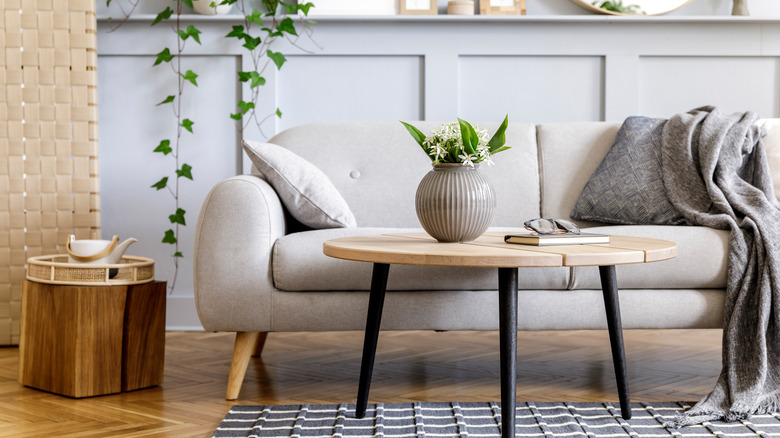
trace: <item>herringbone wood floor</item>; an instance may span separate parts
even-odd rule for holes
[[[78,436],[83,437],[209,437],[231,406],[224,398],[234,336],[230,334],[172,332],[167,334],[165,380],[162,386],[128,393],[76,400],[21,387],[17,382],[18,348],[0,348],[0,437]],[[479,401],[500,400],[497,332],[383,332],[380,336],[370,400],[386,402],[423,401]],[[264,355],[251,361],[237,404],[353,403],[356,393],[362,342],[361,332],[334,332],[326,333],[270,333]],[[617,399],[607,331],[572,331],[568,332],[518,332],[518,400],[549,401],[613,401]],[[673,401],[698,399],[712,387],[720,369],[721,330],[658,330],[624,332],[633,401]]]

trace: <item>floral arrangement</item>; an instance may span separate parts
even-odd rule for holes
[[[482,130],[459,118],[457,122],[446,123],[435,129],[427,136],[415,127],[405,122],[401,122],[429,157],[434,164],[441,163],[459,163],[472,166],[483,161],[492,166],[492,155],[510,148],[509,146],[505,146],[506,140],[505,132],[508,124],[508,115],[493,136],[489,140],[487,130]]]

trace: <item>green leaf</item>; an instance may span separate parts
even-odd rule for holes
[[[264,85],[266,83],[266,79],[259,74],[259,73],[255,71],[249,72],[238,72],[238,77],[241,82],[246,82],[251,80],[250,88],[254,88],[258,86]]]
[[[495,150],[491,151],[491,154],[495,154],[502,151],[510,149],[510,146],[502,146]]]
[[[286,59],[283,54],[278,52],[274,52],[268,49],[267,53],[268,57],[276,64],[277,68],[277,69],[281,69],[282,65],[286,62]]]
[[[198,85],[196,81],[198,75],[191,70],[187,70],[187,72],[183,74],[179,73],[184,79],[189,81],[190,82],[195,86],[197,86]]]
[[[476,151],[476,146],[478,143],[478,137],[475,130],[471,124],[464,120],[458,118],[460,126],[464,147],[464,152],[469,155],[475,155]]]
[[[164,177],[156,183],[149,187],[159,190],[164,189],[167,185],[168,177]]]
[[[156,55],[156,60],[153,65],[157,65],[163,62],[169,62],[174,59],[175,56],[171,54],[170,50],[167,47],[160,52]]]
[[[244,32],[244,27],[240,25],[236,25],[232,26],[232,31],[228,33],[225,37],[227,38],[234,37],[239,39],[243,39],[243,38],[248,35]]]
[[[243,115],[241,112],[237,112],[239,113],[230,114],[230,118],[236,120],[241,120]]]
[[[176,170],[178,177],[184,177],[193,180],[192,174],[191,172],[192,168],[189,164],[184,163],[181,168],[182,169]]]
[[[194,9],[193,2],[193,0],[183,0],[181,1],[191,9]]]
[[[182,258],[184,257],[182,253],[183,252],[175,252],[173,255],[173,257],[177,257]]]
[[[488,143],[488,148],[491,154],[493,154],[506,149],[500,149],[506,142],[506,137],[505,132],[507,128],[508,124],[508,115],[506,115],[504,120],[496,132],[491,138]]]
[[[421,147],[427,155],[429,151],[423,144],[426,137],[420,130],[413,126],[402,121],[401,122],[414,139]]]
[[[250,14],[245,17],[247,21],[253,23],[257,24],[261,26],[263,25],[262,18],[262,13],[257,9],[253,9]]]
[[[285,32],[289,34],[297,36],[298,35],[296,29],[295,29],[293,20],[289,17],[286,17],[277,24],[276,29],[282,32]]]
[[[159,13],[156,17],[151,24],[151,26],[154,26],[159,23],[163,20],[168,19],[171,17],[174,12],[170,7],[166,7],[166,9]]]
[[[181,126],[185,129],[191,133],[193,133],[193,131],[192,127],[194,124],[195,123],[188,119],[183,119],[180,125]]]
[[[278,107],[275,112],[275,113],[279,119],[280,118],[282,117],[282,113]]]
[[[176,244],[177,240],[175,236],[175,234],[173,230],[169,229],[169,230],[165,231],[165,234],[162,240],[162,243],[175,244]]]
[[[202,32],[190,24],[185,30],[179,30],[178,33],[182,40],[186,40],[187,38],[191,37],[199,44],[201,44],[199,36]]]
[[[162,140],[159,145],[155,148],[153,152],[159,152],[165,154],[163,155],[167,155],[172,152],[172,148],[170,146],[170,140],[165,139],[167,140]]]
[[[243,114],[244,114],[251,109],[255,109],[255,104],[252,102],[246,102],[242,100],[240,101],[236,104],[240,107],[242,115]]]
[[[186,211],[178,207],[175,214],[169,215],[169,219],[171,223],[176,224],[176,223],[187,226],[186,225],[185,216]]]
[[[165,104],[174,102],[175,99],[175,95],[169,95],[162,101],[155,105],[158,106]]]
[[[313,3],[309,2],[308,3],[302,4],[298,4],[298,9],[301,11],[303,11],[304,15],[308,15],[310,8],[315,7],[315,5]]]
[[[255,38],[254,38],[249,35],[245,35],[244,40],[245,40],[245,44],[241,45],[251,51],[261,44],[261,40],[259,37]]]

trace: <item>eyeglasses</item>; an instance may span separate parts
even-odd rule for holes
[[[580,230],[577,225],[570,221],[559,219],[549,219],[539,218],[535,219],[529,220],[524,223],[524,227],[539,234],[580,234]]]

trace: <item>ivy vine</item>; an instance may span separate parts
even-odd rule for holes
[[[264,73],[271,64],[280,70],[287,60],[282,53],[271,49],[279,38],[286,39],[290,44],[304,51],[297,43],[300,31],[311,39],[311,22],[306,20],[310,9],[315,6],[311,3],[279,0],[261,0],[261,9],[247,6],[246,0],[212,0],[209,6],[226,5],[236,5],[244,19],[244,25],[235,25],[225,38],[235,38],[249,52],[253,70],[237,72],[237,80],[249,86],[251,95],[248,101],[241,100],[237,103],[238,111],[229,115],[233,120],[242,121],[238,127],[241,132],[251,123],[255,123],[263,137],[262,124],[272,116],[281,117],[283,112],[278,108],[271,114],[259,116],[256,110],[261,88],[266,82]],[[169,65],[177,80],[177,89],[157,102],[156,106],[170,105],[177,126],[176,137],[162,139],[153,151],[172,161],[174,173],[162,177],[150,187],[158,191],[167,190],[174,202],[173,213],[168,215],[170,228],[164,231],[162,243],[173,245],[174,276],[168,287],[170,292],[174,291],[179,268],[179,259],[184,257],[179,247],[181,226],[186,226],[186,211],[179,206],[180,183],[182,178],[193,180],[193,166],[183,161],[182,150],[184,130],[193,135],[195,122],[182,114],[182,100],[185,90],[192,86],[197,87],[198,74],[189,69],[185,71],[182,65],[182,54],[189,39],[200,45],[201,30],[192,25],[183,26],[181,16],[185,6],[193,10],[193,0],[172,0],[175,4],[173,8],[168,6],[157,14],[150,26],[155,26],[163,22],[170,22],[172,31],[177,34],[177,47],[172,50],[166,46],[157,54],[153,66]],[[124,18],[112,31],[125,22],[134,11],[140,0],[128,0],[128,6],[119,5]],[[106,0],[106,6],[110,5],[113,0]],[[297,27],[293,17],[298,17]]]

